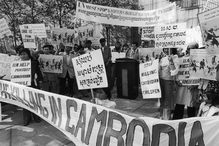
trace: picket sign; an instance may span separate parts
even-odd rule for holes
[[[86,89],[99,88],[103,88],[108,86],[107,78],[106,73],[105,67],[103,59],[102,51],[99,48],[98,50],[92,51],[83,55],[81,55],[72,59],[73,64],[77,82],[78,88],[78,89],[82,90]]]

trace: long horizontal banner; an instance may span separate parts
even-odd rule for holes
[[[123,9],[117,8],[98,5],[91,4],[78,1],[77,2],[76,13],[76,17],[87,21],[92,21],[92,22],[108,24],[135,27],[144,27],[147,25],[155,25],[159,23],[168,23],[175,22],[176,20],[176,4],[174,3],[171,4],[163,7],[164,8],[148,11],[142,11]]]
[[[116,111],[88,102],[77,99],[64,96],[43,91],[24,86],[14,83],[0,80],[0,101],[16,105],[26,109],[36,114],[64,133],[78,146],[153,146],[174,146],[178,145],[183,146],[197,146],[195,145],[204,146],[214,146],[218,145],[219,130],[214,130],[219,128],[219,117],[210,117],[192,118],[180,120],[168,121],[145,117],[135,117],[120,113]]]

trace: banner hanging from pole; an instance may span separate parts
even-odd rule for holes
[[[171,23],[176,21],[176,4],[172,3],[159,9],[147,11],[143,11],[123,9],[119,8],[111,7],[104,6],[91,4],[78,1],[77,0],[76,13],[76,17],[82,19],[86,21],[90,21],[103,24],[117,25],[135,27],[144,27],[148,25],[155,25],[161,23]]]

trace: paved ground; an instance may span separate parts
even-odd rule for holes
[[[32,123],[26,127],[22,125],[22,109],[18,107],[11,105],[7,104],[3,106],[3,122],[0,123],[0,146],[74,146],[74,144],[63,134],[58,130],[49,124],[47,122],[43,121],[39,123]],[[114,91],[113,98],[112,100],[116,102],[116,105],[115,109],[120,112],[135,116],[147,116],[152,117],[159,118],[160,114],[159,113],[159,109],[157,105],[157,100],[144,100],[139,96],[136,100],[132,100],[117,98]],[[82,100],[90,101],[92,97],[83,97]]]

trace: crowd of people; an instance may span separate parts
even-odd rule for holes
[[[116,83],[116,63],[111,60],[112,56],[112,52],[125,53],[126,58],[134,59],[142,63],[152,59],[141,60],[139,52],[142,47],[135,43],[131,45],[126,44],[122,45],[120,42],[116,42],[114,48],[112,49],[106,45],[106,39],[102,37],[99,41],[101,46],[98,48],[92,46],[92,42],[88,40],[82,45],[75,44],[73,47],[60,45],[59,49],[55,49],[53,45],[49,44],[43,46],[40,50],[36,51],[25,48],[21,45],[15,48],[17,54],[20,56],[21,60],[31,60],[31,87],[43,90],[50,92],[77,98],[86,97],[91,96],[90,91],[84,90],[79,91],[77,85],[72,59],[73,58],[86,53],[93,51],[97,49],[101,49],[105,66],[109,87],[101,89],[104,92],[107,99],[111,100],[112,96],[111,92]],[[179,65],[177,60],[181,57],[185,56],[189,56],[190,49],[199,49],[198,44],[194,44],[189,46],[183,54],[182,49],[176,48],[164,48],[162,54],[153,59],[159,59],[159,74],[161,90],[162,94],[160,111],[162,119],[180,119],[184,118],[185,106],[187,110],[187,117],[194,117],[203,115],[205,107],[209,105],[209,110],[214,104],[213,108],[217,103],[217,98],[219,94],[219,85],[217,81],[202,80],[201,85],[182,85],[180,81],[177,80]],[[58,55],[63,56],[63,69],[62,73],[50,73],[41,71],[41,67],[38,61],[40,54],[51,55]],[[41,120],[35,115],[31,115],[31,113],[24,109],[24,125],[28,125],[32,116],[35,121],[39,122]],[[204,100],[199,109],[200,102],[200,96]],[[202,85],[207,83],[207,87]],[[203,98],[204,94],[208,98]],[[219,111],[215,110],[214,114]]]

